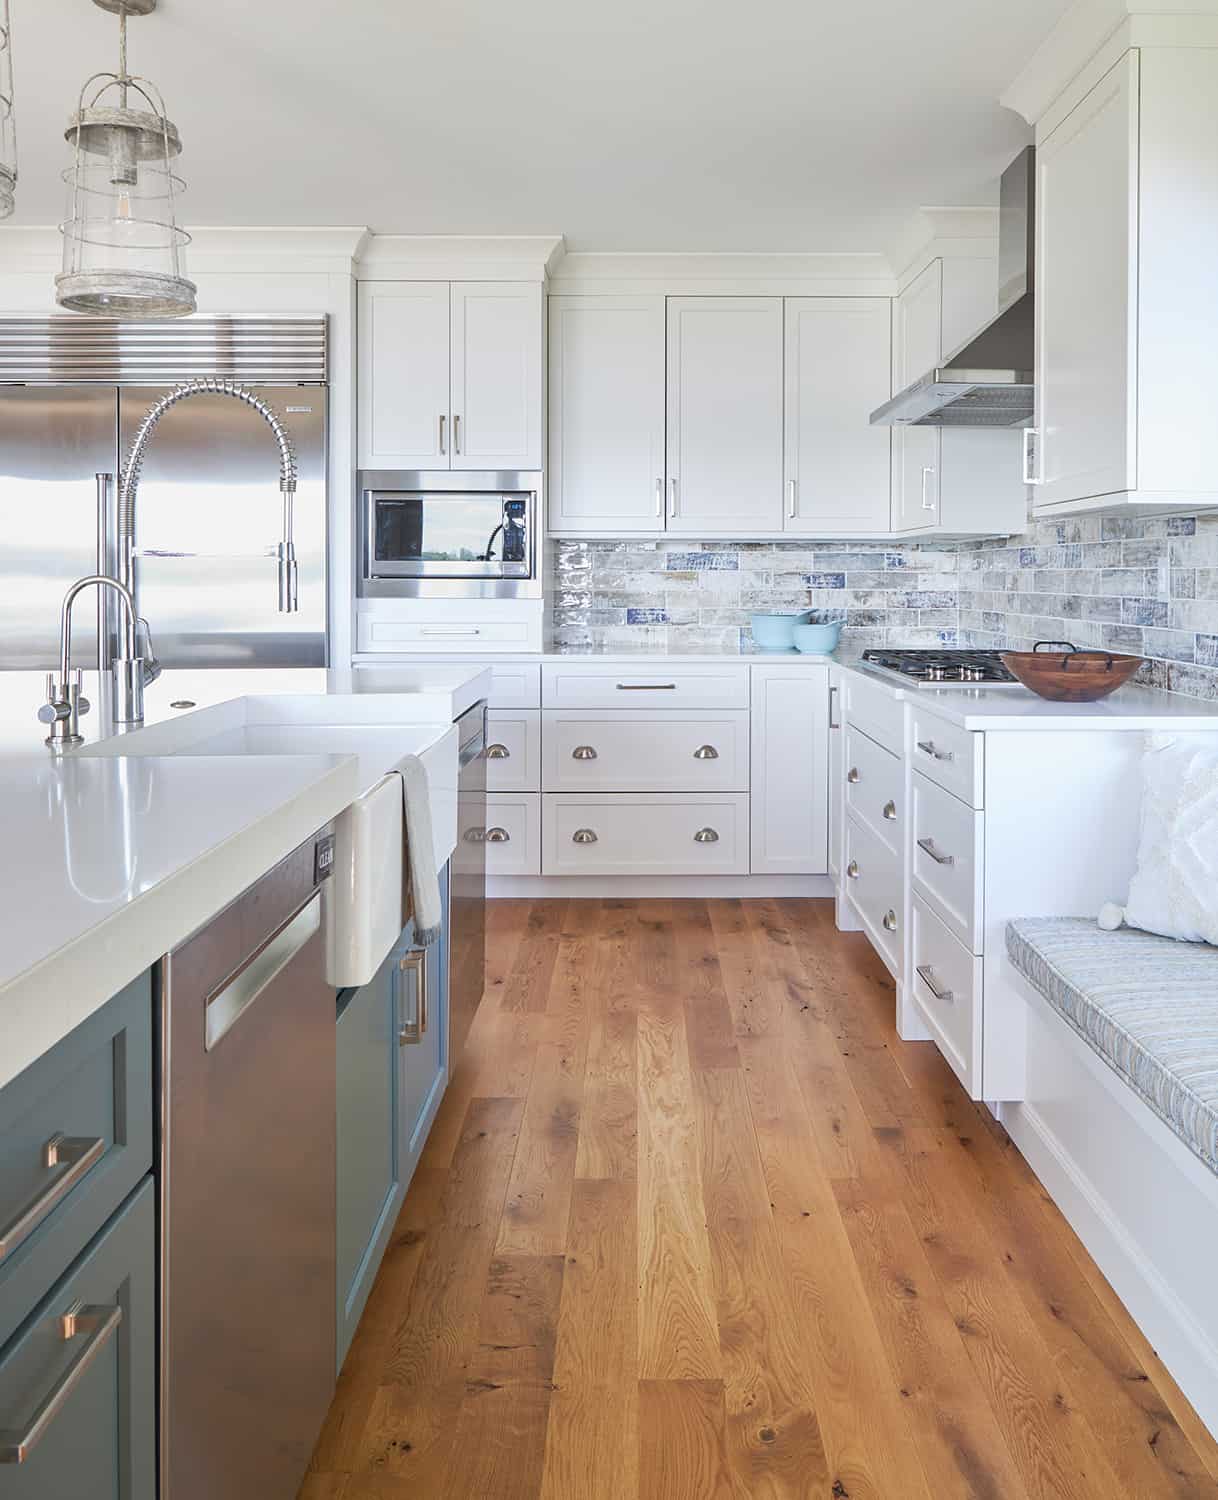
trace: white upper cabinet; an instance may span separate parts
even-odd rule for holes
[[[539,283],[454,283],[451,288],[451,409],[452,419],[451,468],[459,470],[539,470],[542,466],[542,390],[543,386],[542,291]]]
[[[890,530],[892,428],[870,426],[869,413],[891,395],[892,361],[892,305],[889,297],[820,297],[785,299],[785,493],[784,530],[793,533],[858,536]]]
[[[552,296],[549,302],[549,459],[548,484],[551,530],[607,534],[664,530],[665,298],[659,294],[634,296]]]
[[[360,468],[403,469],[541,469],[542,463],[543,318],[541,284],[371,281],[359,285],[358,354],[358,463]]]
[[[783,303],[780,297],[669,297],[667,307],[667,530],[702,535],[778,532],[783,525]]]
[[[450,294],[447,282],[373,282],[361,283],[358,298],[359,380],[358,413],[358,465],[362,468],[436,469],[449,467],[450,409],[449,378],[450,356]]]
[[[942,353],[944,262],[935,258],[897,298],[894,308],[894,387],[898,392],[939,365]],[[940,432],[935,427],[894,428],[892,530],[902,532],[930,529],[938,524],[939,515]]]

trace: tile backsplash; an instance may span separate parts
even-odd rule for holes
[[[748,620],[753,610],[814,609],[818,619],[842,619],[852,645],[954,645],[1028,648],[1037,639],[1056,639],[1148,657],[1139,681],[1194,696],[1218,699],[1218,517],[1096,517],[1032,522],[1021,537],[967,543],[694,542],[683,539],[554,541],[550,583],[555,644],[603,651],[643,648],[734,653],[754,650]]]

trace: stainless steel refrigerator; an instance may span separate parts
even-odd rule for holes
[[[326,319],[233,316],[192,318],[173,323],[133,323],[72,317],[0,320],[0,670],[51,669],[57,659],[60,602],[71,582],[98,569],[114,573],[115,481],[141,415],[171,385],[209,374],[247,384],[275,408],[291,434],[300,466],[295,516],[299,611],[288,615],[278,611],[276,552],[281,522],[278,455],[273,436],[253,409],[220,394],[206,394],[176,406],[161,420],[144,465],[136,517],[136,575],[140,609],[150,626],[159,660],[167,667],[314,667],[326,665]],[[73,665],[95,666],[97,609],[83,600],[73,623]]]

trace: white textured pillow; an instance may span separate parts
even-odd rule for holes
[[[1143,797],[1137,866],[1124,915],[1129,926],[1177,939],[1218,945],[1218,745],[1188,737],[1174,738],[1151,736],[1143,762]]]

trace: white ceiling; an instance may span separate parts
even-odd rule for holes
[[[565,234],[570,250],[739,251],[883,250],[917,206],[991,202],[993,180],[1029,136],[1023,122],[996,102],[999,94],[1064,11],[1068,0],[751,0],[331,0],[162,0],[155,15],[130,22],[131,67],[158,82],[183,136],[184,222],[200,224],[366,224],[381,234]],[[52,223],[62,215],[63,129],[85,75],[114,63],[117,21],[87,0],[12,0],[20,155],[18,223]]]

